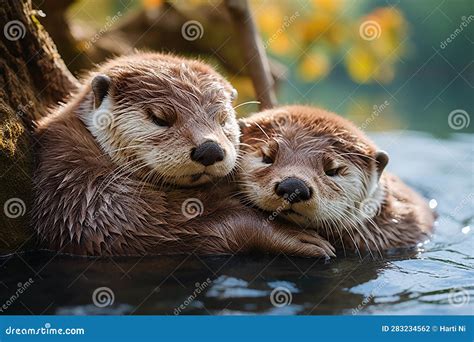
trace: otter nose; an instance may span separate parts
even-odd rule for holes
[[[310,188],[301,180],[297,178],[287,178],[281,182],[276,184],[275,190],[276,194],[291,203],[295,203],[308,200],[311,198],[312,192]]]
[[[206,141],[191,151],[191,158],[192,160],[200,163],[205,166],[209,166],[215,163],[224,159],[224,152],[222,148],[216,142],[212,141]]]

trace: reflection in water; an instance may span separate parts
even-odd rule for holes
[[[0,314],[9,314],[196,314],[456,314],[473,312],[474,287],[472,226],[473,222],[472,203],[472,152],[473,140],[471,136],[459,136],[450,141],[437,141],[426,135],[407,132],[377,135],[374,140],[391,154],[391,170],[428,197],[440,216],[434,238],[414,251],[393,251],[382,260],[373,260],[369,257],[345,256],[329,261],[272,256],[200,257],[196,256],[100,259],[60,256],[46,252],[21,254],[0,259]],[[93,300],[94,291],[102,287],[110,289],[113,295],[103,308]],[[33,283],[20,294],[17,290],[32,277]]]

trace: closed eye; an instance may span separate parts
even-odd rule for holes
[[[263,162],[266,164],[273,164],[273,159],[268,156],[263,156],[262,161]]]
[[[154,123],[159,126],[164,127],[169,127],[170,125],[167,121],[163,119],[156,116],[153,116],[152,119],[153,123]]]
[[[227,117],[224,117],[220,119],[219,122],[222,127],[224,127],[226,125],[227,121]]]
[[[220,111],[217,115],[217,119],[219,124],[223,127],[227,124],[229,117],[227,112],[225,111]]]
[[[265,154],[263,154],[262,161],[263,163],[268,164],[273,164],[274,160],[269,156]]]
[[[268,143],[270,144],[263,144],[260,148],[260,153],[262,157],[262,162],[266,164],[272,164],[274,163],[277,156],[278,150],[278,146],[273,142]]]
[[[325,170],[325,174],[330,177],[334,177],[340,175],[344,169],[344,167],[334,167],[336,168],[332,168]]]
[[[157,116],[151,109],[147,108],[146,111],[148,116],[155,125],[162,127],[169,127],[171,126],[169,122],[165,119]]]

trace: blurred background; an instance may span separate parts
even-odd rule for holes
[[[474,209],[474,137],[470,114],[473,108],[474,2],[470,0],[419,0],[415,1],[353,0],[261,1],[250,0],[252,10],[268,55],[280,103],[310,103],[327,108],[351,119],[389,153],[391,160],[388,168],[425,197],[438,216],[433,237],[413,250],[390,251],[382,260],[351,256],[338,258],[326,263],[284,256],[240,257],[170,257],[89,259],[46,253],[16,254],[0,259],[0,303],[6,303],[29,276],[34,285],[9,307],[8,313],[87,314],[174,314],[201,283],[210,285],[179,314],[426,314],[435,315],[474,313]],[[106,0],[34,0],[38,18],[52,37],[69,69],[78,76],[109,57],[132,53],[136,49],[164,51],[205,59],[224,73],[239,91],[238,103],[255,100],[251,81],[247,74],[236,30],[222,1]],[[270,299],[274,289],[285,287],[293,295],[285,306],[274,306]],[[116,295],[108,307],[93,305],[94,294],[104,287]],[[239,115],[247,115],[258,108],[254,103],[238,107]]]
[[[251,0],[252,10],[270,61],[280,103],[301,103],[316,104],[352,119],[366,131],[413,130],[430,132],[439,137],[446,137],[455,132],[473,132],[469,114],[473,104],[471,97],[474,83],[473,48],[473,2],[468,0],[430,0],[408,1],[362,0],[319,0],[275,1]],[[147,0],[79,0],[53,1],[37,0],[35,6],[43,11],[40,20],[52,37],[68,67],[77,75],[109,57],[130,52],[137,48],[171,52],[198,57],[207,60],[225,74],[238,90],[240,103],[255,99],[251,82],[246,73],[237,36],[224,5],[221,1],[194,0],[182,1]],[[256,104],[239,107],[239,116],[257,110]]]

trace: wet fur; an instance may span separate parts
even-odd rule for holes
[[[34,178],[35,194],[32,220],[42,247],[66,253],[101,256],[167,254],[230,254],[253,251],[309,256],[332,255],[332,247],[315,233],[289,229],[288,225],[268,221],[265,215],[242,205],[238,199],[231,196],[233,189],[222,178],[232,171],[237,153],[238,129],[231,103],[231,86],[206,64],[167,55],[153,54],[139,54],[110,61],[86,79],[80,92],[65,105],[40,122],[36,133],[37,145],[37,164]],[[223,181],[218,186],[210,182],[210,178],[195,183],[188,175],[192,172],[200,172],[202,168],[189,159],[190,148],[210,137],[218,141],[226,149],[227,159],[212,166],[213,179]],[[161,115],[174,115],[174,130],[170,132],[154,126],[143,110],[144,106],[150,106]],[[105,73],[111,80],[111,87],[105,96],[94,96],[90,83],[97,73]],[[203,212],[192,219],[183,214],[183,202],[196,198],[203,203]],[[96,116],[104,112],[114,118],[102,127]],[[177,185],[198,185],[202,186],[180,190]],[[227,122],[223,125],[219,118],[223,113]]]
[[[396,177],[382,171],[386,160],[382,159],[374,143],[351,123],[343,118],[321,109],[303,106],[288,106],[262,112],[242,120],[242,172],[239,176],[239,185],[248,202],[268,212],[273,212],[305,229],[316,229],[318,233],[341,250],[373,253],[392,248],[413,246],[427,238],[433,227],[434,215],[423,199]],[[313,193],[310,200],[291,205],[276,194],[274,190],[277,183],[288,177],[297,177],[311,187]],[[334,177],[326,176],[325,170],[342,166],[342,173]],[[266,164],[261,160],[265,154],[274,160],[272,164]],[[291,207],[296,213],[287,210]]]

